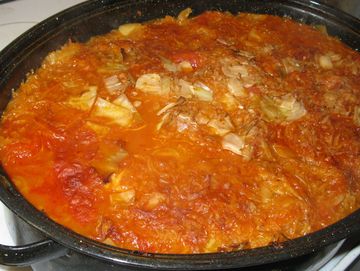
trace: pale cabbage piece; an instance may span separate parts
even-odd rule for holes
[[[111,193],[110,196],[110,202],[115,205],[117,204],[130,205],[134,203],[135,201],[135,199],[136,193],[134,189],[132,189],[122,192]]]
[[[187,72],[191,72],[193,69],[190,62],[186,61],[183,61],[178,64],[175,63],[168,59],[164,57],[160,57],[161,60],[164,68],[168,71],[174,73],[180,71]]]
[[[243,85],[237,78],[229,78],[227,85],[227,87],[230,93],[235,96],[238,97],[246,97],[248,94]]]
[[[221,144],[222,142],[222,145],[223,149],[228,150],[234,153],[239,155],[243,155],[243,153],[242,151],[245,146],[245,141],[244,137],[233,133],[227,133],[223,138]]]
[[[124,188],[127,189],[121,185],[121,181],[122,181],[126,173],[126,170],[121,170],[123,171],[112,173],[109,178],[109,183],[105,184],[105,188],[111,191],[116,191],[118,192],[123,191]]]
[[[125,94],[120,94],[116,99],[111,102],[116,105],[121,106],[128,109],[129,110],[134,113],[138,112],[137,111],[133,104],[132,104],[128,98]]]
[[[122,148],[113,148],[111,145],[110,147],[105,144],[103,144],[99,149],[97,153],[97,159],[94,159],[91,163],[92,166],[100,173],[106,176],[107,176],[112,173],[117,171],[119,167],[119,163],[125,158],[128,156],[128,152]]]
[[[248,75],[248,71],[246,66],[244,65],[235,64],[237,63],[230,60],[224,60],[223,63],[222,67],[222,71],[224,74],[226,76],[230,78],[245,77],[249,76]]]
[[[116,75],[114,75],[109,77],[108,77],[104,79],[105,86],[107,90],[110,94],[115,94],[120,91],[124,90],[124,87],[122,83],[121,83]]]
[[[183,61],[181,62],[177,65],[178,69],[184,72],[189,72],[193,71],[193,68],[190,62],[186,61]]]
[[[160,94],[162,93],[161,86],[161,78],[159,74],[153,73],[151,74],[144,74],[140,76],[137,80],[135,85],[136,89],[146,93],[156,94]]]
[[[192,96],[192,90],[191,92],[192,85],[191,83],[185,80],[181,79],[179,79],[178,84],[179,82],[180,89],[178,93],[177,92],[178,96],[181,96],[185,98],[191,98]]]
[[[96,134],[100,136],[104,136],[108,134],[110,130],[110,128],[106,126],[102,125],[96,123],[91,121],[87,121],[86,124],[86,126],[93,130]]]
[[[201,101],[209,102],[213,100],[213,91],[207,86],[201,82],[196,82],[195,84],[191,84],[191,83],[182,79],[179,80],[180,90],[178,94],[178,95],[183,97],[188,98],[194,97]]]
[[[264,180],[261,185],[259,194],[261,197],[261,201],[266,204],[271,201],[272,201],[273,197],[277,196],[289,196],[291,197],[293,202],[297,202],[298,203],[303,204],[305,200],[304,199],[286,180],[286,179],[281,176],[276,176],[272,173],[267,174],[265,173],[261,176]]]
[[[164,57],[160,57],[161,60],[164,68],[168,71],[172,72],[176,72],[178,71],[178,67],[175,63],[168,59]]]
[[[170,86],[171,82],[170,82],[169,78],[166,77],[165,76],[163,80],[160,75],[155,73],[152,73],[148,74],[144,74],[139,77],[136,82],[135,87],[137,89],[145,93],[147,93],[155,95],[166,95],[168,94],[170,90]]]
[[[142,102],[137,100],[136,101],[135,100],[133,104],[134,106],[135,107],[140,107],[142,104]]]
[[[101,98],[98,98],[95,104],[95,107],[93,113],[92,111],[93,116],[106,118],[112,123],[117,124],[123,127],[127,127],[131,125],[133,121],[134,116],[132,111],[124,107],[117,105],[116,105]]]
[[[45,59],[44,64],[48,64],[53,65],[66,62],[67,61],[71,59],[75,54],[79,52],[81,48],[79,45],[79,44],[74,43],[70,43],[64,46],[59,50],[54,51],[49,54]]]
[[[199,100],[209,102],[213,100],[213,93],[211,89],[207,86],[200,82],[196,82],[193,87],[190,88],[191,91],[194,96]]]
[[[286,94],[288,95],[283,96],[280,103],[279,108],[281,112],[286,118],[287,121],[291,121],[299,119],[304,116],[307,112],[302,103],[298,102],[291,94]]]
[[[208,122],[207,124],[216,135],[222,136],[228,133],[234,129],[234,127],[229,116],[228,116],[221,120],[217,119],[213,119]]]
[[[319,61],[319,65],[324,69],[332,69],[333,67],[333,65],[331,57],[327,55],[321,55],[318,60]]]
[[[127,96],[124,94],[120,94],[116,99],[111,102],[114,104],[123,107],[129,110],[133,113],[133,117],[134,117],[133,121],[137,122],[142,121],[142,117],[141,116],[137,110],[135,104],[131,103]],[[141,105],[141,102],[140,103]]]
[[[281,60],[283,68],[282,70],[287,74],[289,74],[295,71],[301,71],[302,69],[301,65],[300,64],[296,59],[288,57],[285,58]]]
[[[97,95],[97,87],[95,86],[91,86],[88,91],[83,93],[81,96],[77,97],[72,97],[68,100],[67,104],[72,107],[81,110],[86,111],[90,110],[93,106],[95,102]]]
[[[191,13],[192,13],[192,9],[191,8],[187,8],[183,10],[182,10],[177,17],[177,20],[180,25],[184,23],[188,18]]]
[[[135,199],[136,193],[134,189],[122,184],[122,181],[126,173],[126,170],[122,170],[121,172],[111,174],[109,178],[109,183],[105,184],[105,188],[111,191],[110,196],[110,200],[111,204],[115,205],[115,206],[119,204],[122,205],[129,205],[134,203]]]
[[[171,78],[167,76],[163,76],[161,79],[161,87],[162,95],[167,95],[171,90],[172,83],[172,79]]]
[[[306,115],[307,111],[302,103],[297,101],[291,94],[287,94],[279,98],[271,98],[267,96],[262,97],[260,103],[260,107],[265,116],[268,121],[280,122],[287,121],[294,121],[301,118]]]
[[[147,210],[151,210],[155,208],[165,201],[166,200],[166,196],[163,194],[159,192],[155,192],[151,193],[150,197],[145,207]]]
[[[98,72],[102,74],[111,75],[115,73],[123,72],[127,70],[127,68],[125,64],[122,61],[120,56],[117,56],[117,57],[107,60],[105,64],[97,69]],[[122,84],[122,88],[124,88],[128,85],[123,83]]]
[[[205,253],[217,252],[218,250],[218,249],[222,244],[221,240],[216,239],[216,235],[212,234],[211,235],[206,244],[205,249]]]
[[[119,26],[118,30],[122,35],[126,37],[135,32],[141,29],[142,27],[143,26],[139,23],[130,23],[128,24],[124,24]]]
[[[229,93],[226,93],[221,97],[220,102],[225,105],[226,109],[230,111],[233,110],[237,109],[239,105],[238,101],[237,101],[233,95]]]
[[[281,122],[284,118],[279,110],[278,105],[276,101],[267,96],[264,96],[260,101],[260,107],[265,116],[265,119],[269,121],[272,121]]]
[[[190,128],[196,128],[197,124],[196,122],[192,121],[192,118],[188,115],[181,113],[177,115],[177,130],[178,132],[182,132]]]

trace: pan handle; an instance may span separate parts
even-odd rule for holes
[[[28,266],[32,264],[37,263],[42,261],[54,259],[65,255],[68,253],[68,249],[61,245],[50,239],[46,239],[44,240],[25,245],[18,246],[14,246],[0,245],[0,265],[17,266]]]

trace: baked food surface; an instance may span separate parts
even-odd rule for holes
[[[207,12],[193,18],[187,18],[192,10],[186,8],[177,18],[169,17],[142,24],[125,24],[105,35],[93,37],[86,43],[70,42],[47,56],[38,70],[32,73],[15,93],[2,118],[0,131],[1,163],[21,193],[37,208],[59,223],[87,237],[119,247],[149,252],[170,253],[195,253],[229,251],[263,246],[302,236],[332,224],[360,207],[360,55],[324,32],[324,28],[304,25],[285,18],[259,14]]]

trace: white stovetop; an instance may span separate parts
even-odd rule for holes
[[[69,7],[84,1],[85,0],[15,0],[0,5],[0,50],[25,31],[32,27],[37,23],[58,12]],[[359,246],[349,252],[345,252],[334,257],[321,271],[340,271],[345,269],[348,264],[354,260],[360,253],[360,246]],[[0,244],[11,245],[15,245],[9,234],[3,212],[4,208],[3,204],[0,201]],[[32,268],[15,268],[0,266],[0,271],[8,270],[9,271],[30,271]]]

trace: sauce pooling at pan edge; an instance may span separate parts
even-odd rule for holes
[[[302,236],[332,224],[360,207],[360,55],[323,31],[283,18],[267,15],[208,12],[189,19],[190,9],[185,9],[177,18],[169,17],[142,24],[125,24],[105,35],[93,37],[86,43],[70,42],[47,56],[38,70],[31,74],[15,93],[2,118],[0,133],[0,157],[2,165],[20,192],[38,209],[60,224],[87,237],[122,248],[158,253],[196,253],[230,251],[263,246]]]

